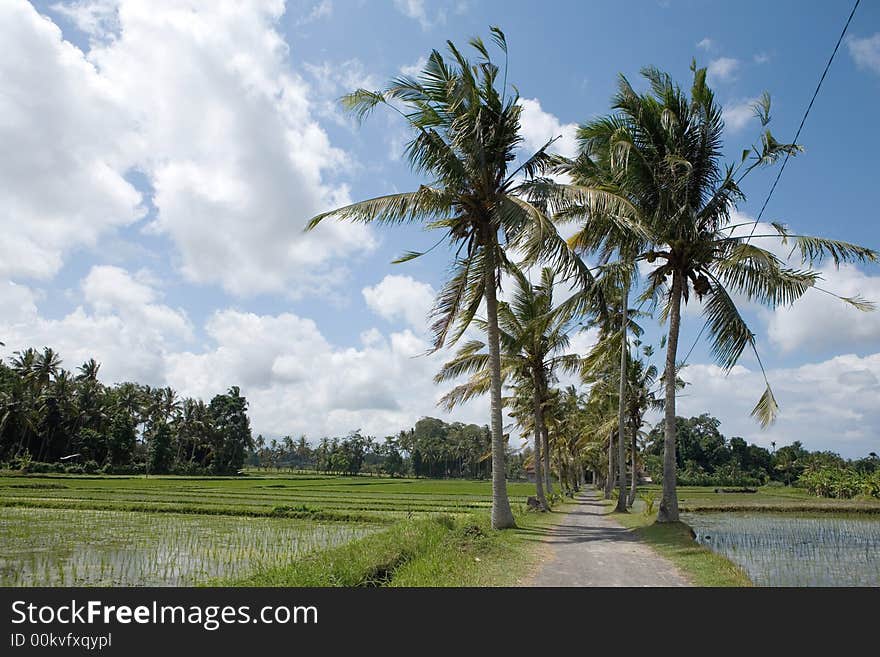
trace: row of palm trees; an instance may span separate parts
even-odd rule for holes
[[[341,101],[361,121],[379,106],[402,116],[412,133],[404,151],[414,172],[427,180],[417,190],[377,197],[326,212],[311,219],[310,230],[326,219],[385,224],[417,223],[441,233],[452,254],[450,273],[436,300],[432,327],[435,349],[458,342],[468,331],[478,330],[485,339],[468,339],[438,376],[439,381],[469,373],[470,379],[443,399],[449,405],[483,392],[489,393],[493,479],[492,525],[498,529],[515,525],[505,485],[502,387],[509,381],[517,391],[507,405],[522,419],[523,404],[531,404],[529,426],[545,481],[551,450],[547,412],[552,371],[579,371],[591,385],[590,396],[603,397],[605,413],[616,404],[616,421],[609,423],[608,461],[616,461],[620,509],[626,505],[625,436],[630,405],[629,369],[638,367],[630,353],[628,306],[631,291],[637,291],[637,311],[653,311],[667,324],[662,399],[665,423],[663,492],[657,521],[677,522],[675,435],[675,402],[682,305],[698,297],[713,355],[720,366],[729,370],[747,349],[757,356],[755,336],[738,310],[736,299],[756,301],[770,307],[791,304],[811,289],[834,294],[816,285],[821,278],[812,266],[828,257],[835,263],[877,261],[876,251],[842,241],[793,234],[783,225],[734,224],[731,213],[745,197],[740,185],[746,176],[802,149],[797,145],[778,142],[768,129],[770,101],[766,93],[754,108],[763,130],[759,140],[731,165],[722,162],[723,113],[706,81],[706,69],[691,65],[692,83],[687,92],[655,67],[642,70],[648,89],[640,93],[621,75],[609,115],[584,124],[578,129],[579,154],[570,160],[551,153],[552,139],[534,153],[523,154],[519,96],[507,79],[507,41],[501,30],[493,26],[490,37],[505,61],[496,65],[484,40],[472,38],[473,60],[447,41],[448,57],[434,49],[417,76],[401,75],[377,92],[359,88]],[[583,359],[566,352],[569,329],[590,324],[600,328],[600,345]],[[764,425],[774,420],[778,407],[768,382],[752,414]],[[801,256],[796,267],[752,241],[772,236]],[[512,302],[498,301],[502,275],[512,276],[518,287]],[[552,289],[558,281],[575,293],[557,307],[552,305]],[[862,311],[873,305],[858,297],[837,297]],[[565,240],[557,230],[560,224],[575,224],[574,236]],[[525,273],[541,266],[541,282],[533,286]],[[620,355],[616,377],[607,366],[612,353]],[[657,377],[644,363],[639,377]],[[408,251],[397,263],[423,255]],[[616,457],[611,434],[618,433]],[[574,441],[575,452],[589,448]]]

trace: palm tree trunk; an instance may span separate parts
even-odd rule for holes
[[[634,429],[633,433],[631,436],[631,465],[632,469],[630,489],[627,504],[630,508],[633,506],[637,492],[638,479],[637,468],[637,446],[636,435],[637,429]]]
[[[609,435],[609,443],[607,449],[607,471],[604,488],[604,499],[611,499],[614,485],[614,438],[615,432],[612,431]]]
[[[545,488],[548,495],[553,495],[554,491],[552,474],[549,435],[546,425],[542,428],[543,452]]]
[[[505,448],[503,434],[501,389],[501,365],[497,308],[496,285],[496,272],[493,241],[487,240],[484,246],[487,261],[484,276],[484,292],[487,309],[487,332],[490,372],[491,376],[490,397],[492,448],[492,489],[493,501],[491,517],[492,527],[498,529],[514,527],[515,523],[509,502],[506,487]]]
[[[541,387],[537,376],[533,377],[534,383],[533,400],[535,420],[534,443],[535,449],[534,456],[536,488],[536,495],[541,510],[547,510],[548,507],[544,491],[541,449],[542,436],[545,431],[542,403]]]
[[[664,375],[665,396],[664,401],[665,429],[662,495],[658,513],[657,522],[678,522],[679,514],[676,485],[676,418],[675,407],[676,359],[680,325],[682,286],[681,274],[674,270],[671,293],[666,361]]]
[[[621,334],[622,340],[620,360],[620,374],[618,420],[618,479],[619,493],[616,508],[617,512],[626,513],[626,484],[625,427],[627,368],[627,324],[628,286],[624,285],[622,296],[621,321],[622,319]]]

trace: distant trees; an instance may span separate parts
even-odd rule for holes
[[[448,423],[436,418],[425,417],[417,421],[414,427],[379,440],[354,431],[343,437],[323,438],[312,447],[303,435],[295,442],[288,435],[280,440],[267,441],[261,436],[257,437],[247,459],[250,465],[266,469],[310,470],[327,474],[370,474],[440,478],[488,478],[491,473],[491,434],[488,427],[456,422]],[[508,478],[523,477],[523,457],[509,460]]]
[[[246,401],[236,386],[214,397],[208,405],[197,399],[181,399],[171,387],[155,388],[130,382],[107,386],[98,381],[99,364],[91,358],[78,368],[76,374],[64,369],[60,355],[48,346],[41,351],[30,349],[15,353],[8,363],[0,361],[0,462],[12,467],[43,471],[102,472],[128,473],[235,474],[240,470],[252,444]]]
[[[880,459],[875,455],[851,461],[829,451],[809,451],[798,441],[773,451],[747,442],[741,437],[726,438],[720,431],[720,421],[708,414],[689,418],[676,417],[676,448],[678,479],[679,485],[728,486],[761,486],[773,481],[788,485],[803,485],[820,495],[848,497],[858,494],[862,481],[859,475],[866,475],[864,486],[865,494],[871,494],[870,475],[880,471]],[[655,482],[662,480],[663,472],[661,459],[664,449],[664,427],[659,424],[648,434],[645,452],[646,467]],[[832,481],[841,488],[833,495]]]

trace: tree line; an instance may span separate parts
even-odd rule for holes
[[[31,348],[15,353],[8,363],[0,361],[0,466],[35,472],[57,472],[230,475],[240,471],[253,442],[247,412],[247,401],[235,386],[205,402],[194,398],[182,398],[171,387],[157,388],[130,382],[107,386],[98,379],[100,364],[91,358],[73,371],[63,369],[60,355],[49,346],[40,351]]]
[[[268,471],[297,470],[315,471],[327,474],[355,475],[359,474],[440,478],[484,479],[490,476],[490,432],[487,426],[455,422],[449,423],[433,417],[423,417],[411,428],[380,439],[354,431],[345,437],[323,438],[312,445],[304,434],[295,440],[290,436],[267,441],[262,435],[257,436],[254,448],[248,459],[248,465]],[[508,478],[521,479],[525,476],[524,463],[529,457],[529,453],[521,454],[508,447]]]
[[[726,438],[720,431],[720,421],[708,414],[690,418],[676,417],[678,484],[702,486],[762,486],[773,482],[786,485],[797,484],[808,488],[816,495],[851,497],[862,492],[867,495],[874,495],[871,488],[857,491],[861,475],[880,474],[880,457],[875,453],[856,459],[846,459],[831,451],[809,451],[799,441],[777,448],[773,442],[770,449],[749,443],[741,437]],[[659,425],[649,432],[646,438],[645,457],[645,468],[655,482],[662,480],[663,427]],[[839,486],[820,487],[823,478],[815,475],[829,471],[842,474],[851,473],[858,476],[847,478],[841,477]],[[852,491],[844,485],[843,481],[851,481]]]

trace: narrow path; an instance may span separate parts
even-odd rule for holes
[[[552,552],[526,586],[570,586],[575,587],[598,586],[623,586],[632,587],[655,586],[690,586],[689,582],[671,562],[654,551],[607,515],[608,509],[602,502],[597,493],[591,491],[580,495],[575,499],[576,508],[566,516],[560,524],[549,530],[546,542]]]

